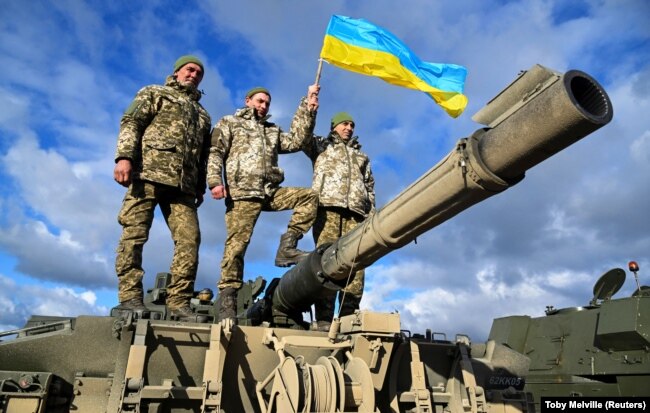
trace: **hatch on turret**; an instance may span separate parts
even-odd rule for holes
[[[599,307],[602,302],[609,301],[614,294],[619,291],[624,283],[626,276],[625,271],[619,268],[614,268],[601,275],[594,285],[593,290],[594,295],[588,306],[571,307],[559,309],[557,309],[552,306],[548,306],[545,312],[546,315],[563,314],[574,312],[587,310]]]
[[[626,275],[625,271],[620,268],[615,268],[606,272],[598,279],[593,288],[593,292],[594,296],[589,304],[594,305],[598,305],[598,300],[603,301],[610,300],[613,295],[620,290],[625,281]]]

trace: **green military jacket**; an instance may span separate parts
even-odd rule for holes
[[[336,132],[332,132],[326,137],[315,136],[305,147],[304,152],[309,156],[313,163],[313,173],[312,188],[319,193],[319,205],[326,207],[338,207],[347,209],[367,217],[375,208],[374,180],[368,156],[362,151],[357,137],[351,138],[345,143]]]
[[[119,132],[115,160],[130,159],[133,166],[133,178],[178,187],[185,193],[199,195],[205,193],[206,181],[206,167],[209,148],[211,120],[208,112],[198,103],[202,93],[195,88],[183,86],[170,75],[164,86],[152,85],[142,88],[122,117]]]
[[[315,112],[308,111],[307,100],[303,98],[293,118],[289,132],[283,132],[281,128],[268,120],[269,116],[256,120],[253,109],[245,107],[236,111],[234,115],[225,116],[217,123],[212,132],[211,146],[208,161],[208,184],[210,188],[221,185],[226,185],[230,196],[233,200],[255,198],[262,198],[272,193],[284,181],[284,172],[278,165],[278,154],[291,153],[301,150],[304,144],[312,136],[315,119]]]

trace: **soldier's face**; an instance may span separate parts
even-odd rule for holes
[[[335,126],[334,129],[342,139],[347,140],[353,136],[354,130],[355,125],[354,122],[347,121],[343,121]]]
[[[178,82],[183,85],[192,85],[198,87],[203,77],[203,71],[200,66],[194,63],[188,63],[180,68],[175,74]]]
[[[249,97],[251,98],[247,97],[245,101],[245,105],[250,108],[254,109],[256,116],[259,118],[265,117],[269,110],[271,102],[270,96],[265,93],[261,92]]]

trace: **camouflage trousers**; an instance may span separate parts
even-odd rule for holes
[[[317,217],[312,230],[316,246],[335,241],[343,235],[347,233],[364,221],[364,217],[347,209],[331,207],[319,207],[317,213]],[[346,287],[338,293],[330,290],[324,290],[323,296],[319,297],[315,302],[315,312],[316,320],[323,321],[331,321],[333,317],[336,304],[337,295],[338,297],[339,305],[344,304],[344,300],[358,309],[358,305],[363,293],[365,273],[364,269],[353,274]]]
[[[200,234],[195,196],[181,192],[179,188],[138,180],[134,180],[128,189],[118,216],[118,221],[124,228],[118,245],[115,266],[119,284],[118,298],[121,302],[135,298],[143,298],[142,280],[144,273],[142,266],[143,245],[147,242],[154,215],[155,206],[159,205],[164,218],[170,230],[174,245],[174,254],[170,269],[172,277],[167,290],[167,304],[171,310],[188,305],[193,294],[198,262],[198,253],[200,242]]]
[[[226,204],[225,224],[227,233],[221,265],[221,277],[218,283],[219,290],[228,287],[237,289],[241,288],[243,282],[244,256],[251,239],[254,227],[262,211],[275,211],[294,210],[288,225],[288,230],[303,234],[309,231],[315,220],[318,203],[318,194],[310,188],[288,187],[277,189],[273,194],[262,199],[253,199],[237,200],[227,199]]]

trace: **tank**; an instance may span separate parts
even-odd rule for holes
[[[536,403],[544,396],[588,397],[647,396],[650,386],[650,286],[640,285],[637,273],[640,267],[632,260],[628,266],[636,281],[636,289],[630,297],[612,298],[625,282],[626,272],[620,268],[611,269],[598,278],[593,288],[593,298],[583,306],[556,309],[552,306],[547,306],[544,317],[510,316],[494,320],[488,339],[506,345],[531,359],[524,389],[532,394]]]
[[[532,390],[527,390],[531,359],[522,347],[514,348],[499,334],[485,342],[475,343],[462,334],[450,339],[430,331],[412,333],[402,329],[399,314],[363,311],[335,320],[329,332],[311,331],[302,316],[322,289],[341,290],[349,273],[366,267],[466,209],[521,182],[527,170],[610,122],[614,112],[605,90],[588,74],[574,69],[561,74],[537,64],[521,74],[472,118],[485,126],[458,141],[448,155],[357,228],[330,245],[319,248],[267,287],[262,278],[246,283],[238,295],[238,324],[215,318],[217,302],[208,290],[197,292],[191,304],[200,322],[192,323],[171,320],[164,303],[167,274],[161,273],[146,298],[147,312],[126,312],[113,309],[110,316],[80,316],[76,318],[33,316],[23,329],[0,333],[0,391],[0,412],[422,412],[530,412],[535,410]],[[617,336],[612,326],[606,333]]]

